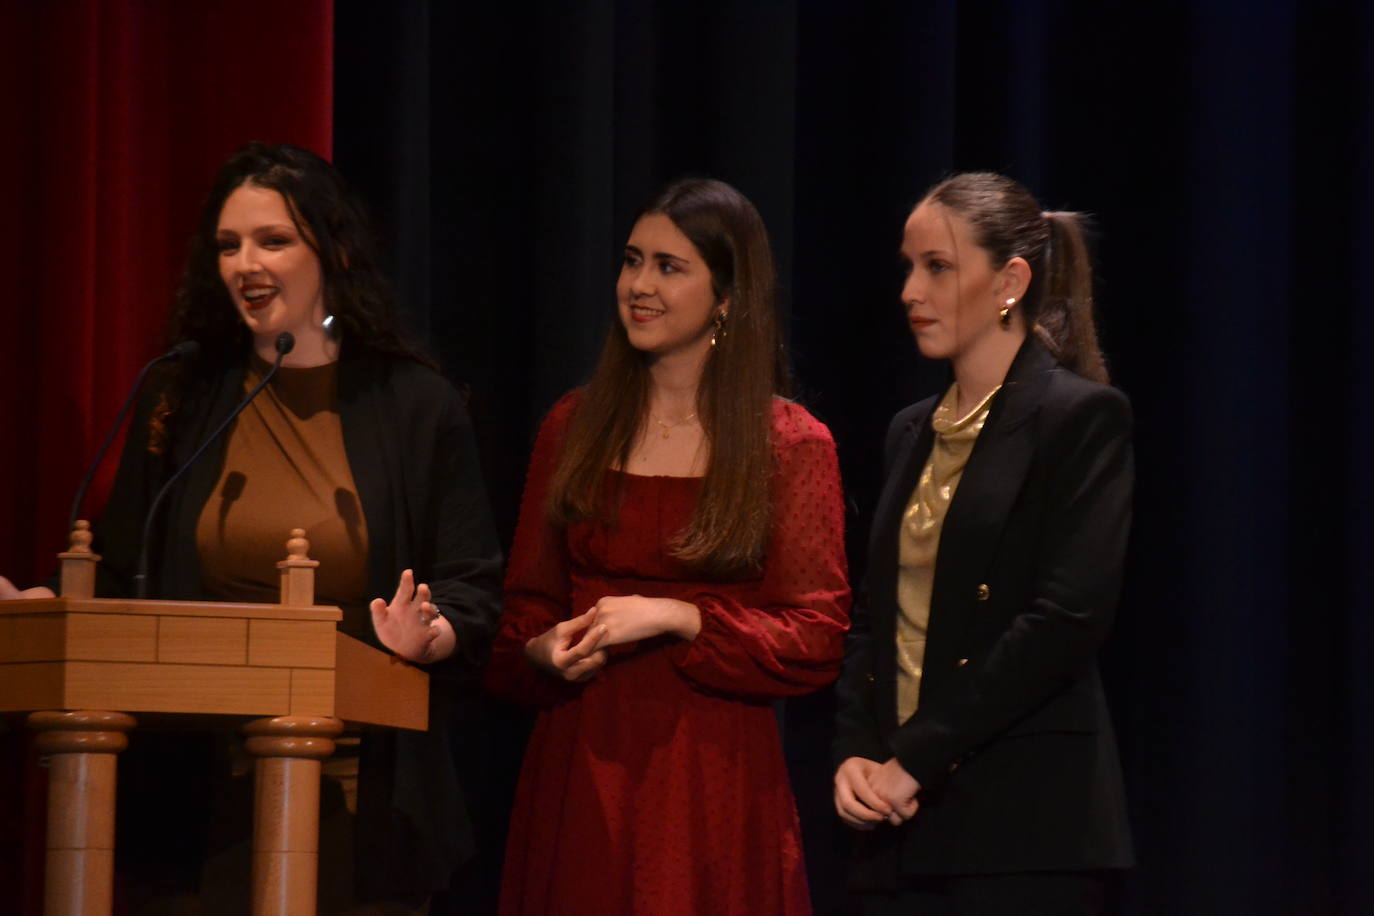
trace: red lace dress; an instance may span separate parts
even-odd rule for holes
[[[548,484],[574,397],[556,404],[541,430],[533,455],[506,580],[506,607],[484,682],[496,695],[541,708],[522,767],[505,862],[501,909],[504,914],[802,914],[810,911],[798,823],[770,700],[815,690],[838,676],[850,597],[843,544],[843,498],[833,443],[827,429],[796,404],[774,401],[773,525],[763,571],[757,579],[728,583],[697,580],[667,552],[666,544],[691,518],[701,479],[626,475],[617,526],[583,523],[562,530],[549,524],[544,510]],[[532,667],[523,655],[526,640],[585,610],[603,596],[632,594],[682,599],[701,608],[701,631],[692,643],[665,637],[614,648],[603,672],[586,684],[570,685]]]

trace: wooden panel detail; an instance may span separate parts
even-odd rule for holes
[[[70,605],[74,599],[56,598],[45,598],[21,599],[5,601],[0,601],[0,617],[13,616],[23,616],[37,614],[59,613],[70,609]],[[98,600],[82,600],[82,604],[89,605],[99,603]]]
[[[251,620],[249,626],[248,664],[255,666],[275,666],[297,668],[334,668],[334,642],[335,626],[332,622],[312,621]]]
[[[42,709],[67,709],[63,690],[62,671],[63,664],[59,662],[25,663],[0,665],[0,711],[16,711]]]
[[[0,617],[41,613],[75,612],[97,614],[123,614],[160,616],[231,617],[257,619],[336,621],[343,619],[341,610],[333,606],[315,606],[307,607],[265,604],[166,601],[160,600],[107,599],[82,599],[58,597],[54,598],[26,599],[0,602]]]
[[[74,613],[67,615],[67,637],[66,658],[70,660],[102,661],[154,662],[157,657],[157,618],[142,615],[95,614]]]
[[[67,708],[114,709],[127,712],[150,711],[185,713],[284,715],[289,711],[290,691],[290,672],[286,669],[158,664],[72,662],[67,664]]]
[[[60,615],[36,615],[32,616],[15,616],[0,618],[0,663],[53,661],[62,658],[64,642],[64,618]]]
[[[290,716],[312,716],[333,717],[335,706],[335,671],[326,669],[292,669],[291,674],[291,687]]]
[[[342,633],[336,633],[337,659],[334,715],[349,722],[382,725],[419,730],[428,728],[428,675],[397,658],[366,645]]]
[[[168,663],[219,665],[246,665],[248,661],[248,620],[225,618],[163,617],[159,621],[157,661]]]

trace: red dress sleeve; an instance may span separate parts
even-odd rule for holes
[[[679,672],[707,693],[761,700],[806,693],[833,681],[839,674],[850,603],[844,543],[844,500],[834,444],[828,429],[798,405],[778,400],[774,410],[776,464],[772,484],[772,522],[762,579],[748,588],[707,585],[690,599],[701,610],[701,630],[692,642],[673,648]]]
[[[576,403],[577,393],[570,393],[555,404],[541,426],[531,459],[504,585],[504,609],[483,679],[483,687],[493,695],[523,705],[548,706],[577,695],[582,686],[563,682],[537,669],[525,656],[525,642],[569,618],[570,598],[569,563],[565,531],[549,522],[546,508],[550,479],[554,471],[568,419]]]

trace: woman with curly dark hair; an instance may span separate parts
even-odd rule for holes
[[[501,556],[490,518],[470,423],[462,399],[401,334],[397,310],[380,276],[364,212],[332,165],[301,147],[249,143],[222,165],[200,215],[171,315],[169,338],[198,342],[199,356],[156,377],[137,414],[107,508],[94,528],[101,562],[98,595],[129,595],[144,517],[155,493],[268,371],[283,331],[295,338],[275,378],[172,489],[150,542],[152,597],[193,600],[276,601],[278,561],[291,528],[304,528],[318,566],[315,600],[344,609],[340,630],[431,669],[431,731],[367,737],[362,745],[358,805],[358,895],[420,905],[472,851],[472,841],[447,729],[483,661],[496,624]],[[186,828],[152,824],[140,810],[136,834],[121,835],[122,864],[134,873],[170,866],[172,881],[193,893],[204,843],[174,841]],[[136,742],[122,768],[137,782]],[[323,873],[322,900],[338,890]]]

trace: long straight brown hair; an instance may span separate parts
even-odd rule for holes
[[[746,576],[761,566],[769,531],[773,461],[771,432],[772,398],[788,392],[789,373],[779,337],[775,268],[765,227],[754,205],[731,185],[708,179],[683,179],[668,186],[637,215],[664,214],[688,238],[709,268],[716,301],[730,300],[725,324],[705,362],[697,394],[697,412],[710,451],[700,497],[690,523],[670,542],[671,554],[703,574],[720,577]],[[550,486],[548,513],[557,524],[594,519],[611,522],[621,493],[606,486],[606,469],[627,467],[634,446],[648,420],[650,378],[646,355],[633,347],[619,320],[612,324],[595,371],[584,388],[570,423]]]
[[[1031,282],[1020,304],[1028,326],[1064,366],[1082,376],[1106,384],[1110,379],[1099,345],[1094,313],[1091,266],[1084,230],[1084,214],[1064,211],[1046,212],[1026,188],[1008,177],[990,172],[968,172],[949,177],[930,190],[923,199],[937,203],[969,221],[979,245],[987,252],[994,268],[999,270],[1013,257],[1025,258],[1031,269]]]

